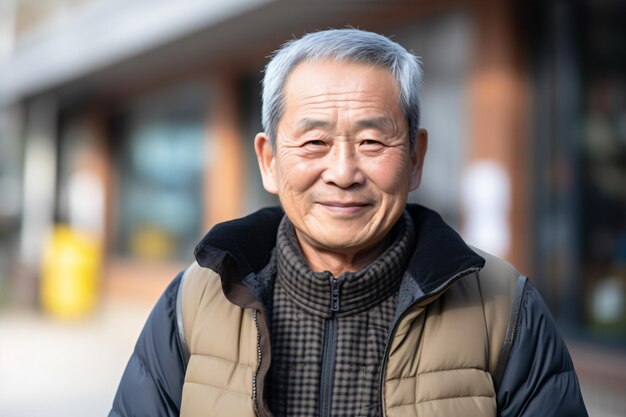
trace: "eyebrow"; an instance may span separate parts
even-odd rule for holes
[[[297,130],[304,132],[315,129],[320,128],[329,128],[331,125],[331,123],[327,121],[319,119],[304,118],[300,120],[297,124]]]
[[[394,128],[395,124],[392,120],[387,117],[378,117],[378,118],[358,120],[356,124],[359,129],[372,128],[380,130],[385,130],[389,128]]]

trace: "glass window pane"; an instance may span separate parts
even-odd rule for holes
[[[118,132],[117,167],[117,252],[123,255],[144,259],[173,260],[190,258],[202,228],[202,209],[203,135],[204,94],[198,94],[197,90],[187,89],[159,97],[138,105],[122,116]]]

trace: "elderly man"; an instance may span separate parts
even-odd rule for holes
[[[267,64],[263,86],[263,133],[257,134],[254,144],[265,189],[279,196],[282,208],[264,209],[252,215],[215,226],[195,249],[196,262],[172,281],[150,315],[122,379],[110,416],[449,416],[586,416],[569,353],[536,289],[505,262],[469,246],[433,212],[421,206],[406,205],[408,193],[419,186],[427,145],[427,132],[419,127],[418,87],[422,76],[418,60],[401,46],[380,35],[353,29],[317,32],[286,43]]]

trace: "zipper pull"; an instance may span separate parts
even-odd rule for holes
[[[331,312],[338,312],[340,307],[340,283],[338,279],[335,279],[331,274],[330,278],[331,282]]]

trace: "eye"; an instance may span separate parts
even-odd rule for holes
[[[361,141],[361,146],[366,150],[379,150],[383,148],[384,144],[381,142],[377,140],[373,139],[366,139]]]
[[[325,142],[321,140],[309,140],[304,143],[303,146],[312,147],[316,147],[325,146]]]

